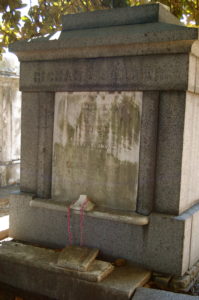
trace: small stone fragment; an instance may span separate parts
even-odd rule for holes
[[[171,280],[170,285],[174,290],[185,290],[185,292],[187,288],[189,288],[191,281],[191,276],[189,275],[185,275],[181,277],[176,276]]]
[[[126,264],[126,260],[122,258],[119,258],[115,260],[113,264],[117,267],[121,267],[125,265]]]

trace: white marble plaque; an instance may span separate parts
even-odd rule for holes
[[[73,93],[65,92],[56,93],[55,106],[54,135],[52,195],[54,199],[68,202],[72,202],[78,199],[80,194],[85,194],[89,196],[96,205],[115,209],[126,210],[135,210],[136,206],[139,164],[140,130],[142,103],[142,92],[75,92]]]

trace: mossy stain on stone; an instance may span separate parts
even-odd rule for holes
[[[69,145],[63,146],[55,143],[54,149],[56,156],[56,163],[53,167],[54,176],[53,183],[54,196],[59,200],[72,201],[78,198],[80,194],[87,194],[97,205],[110,208],[124,210],[135,210],[136,206],[138,173],[138,164],[125,161],[122,162],[112,155],[101,149],[96,149],[86,146],[78,146],[80,147]]]

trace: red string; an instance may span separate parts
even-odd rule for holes
[[[68,234],[69,244],[72,245],[72,240],[73,240],[72,236],[71,227],[71,213],[70,206],[68,206],[67,209],[67,228]]]
[[[83,246],[83,235],[84,223],[83,225],[84,221],[84,210],[86,205],[88,201],[88,199],[85,199],[87,200],[83,203],[82,204],[80,211],[80,246]]]
[[[84,211],[88,201],[88,199],[86,199],[86,200],[82,205],[80,209],[80,246],[84,245],[83,244],[83,237],[84,221]],[[69,205],[67,208],[67,226],[68,236],[69,244],[72,245],[73,241],[73,236],[71,230],[71,209]]]

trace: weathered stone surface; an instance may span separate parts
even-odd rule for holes
[[[182,157],[181,178],[180,198],[179,203],[179,212],[181,213],[195,204],[198,203],[199,195],[199,184],[198,186],[199,178],[199,171],[198,167],[199,161],[199,141],[198,137],[199,127],[199,94],[187,93],[186,96],[186,109],[184,119],[183,149]]]
[[[198,30],[167,23],[174,23],[168,13],[162,17],[162,7],[158,5],[149,7],[158,9],[158,19],[151,18],[153,23],[127,25],[132,15],[121,13],[120,25],[117,11],[102,12],[93,13],[81,23],[82,14],[76,25],[77,30],[64,30],[58,38],[58,33],[32,41],[22,42],[13,47],[21,60],[21,90],[30,92],[24,107],[26,113],[22,140],[26,139],[22,149],[29,149],[23,154],[22,177],[22,190],[33,192],[41,197],[51,197],[51,175],[53,173],[52,206],[47,198],[45,203],[33,200],[31,195],[22,194],[11,201],[11,218],[10,233],[13,237],[43,244],[64,246],[69,243],[70,235],[67,231],[70,222],[73,243],[77,245],[82,241],[85,246],[99,248],[103,257],[123,258],[157,271],[182,276],[197,257],[198,245],[192,239],[191,235],[195,238],[197,231],[192,235],[193,212],[188,212],[178,217],[174,217],[194,204],[198,198],[198,187],[193,193],[188,190],[197,184],[198,174],[194,164],[198,165],[198,145],[193,144],[189,137],[197,138],[197,130],[193,130],[193,135],[188,134],[193,126],[197,129],[197,116],[193,116],[191,112],[198,102],[185,94],[187,90],[198,93],[198,80],[197,75],[199,51]],[[77,200],[80,194],[87,194],[96,204],[96,211],[85,213],[69,213],[67,204]],[[54,92],[59,94],[59,105],[55,104],[55,117],[53,169],[51,174]],[[140,115],[143,108],[143,114],[139,124],[139,131],[135,130],[136,126],[132,125],[136,110]],[[138,102],[125,100],[124,94],[143,95]],[[150,217],[137,217],[135,211],[147,214],[154,210],[163,214],[152,213]],[[145,12],[145,6],[134,10],[136,16],[132,22],[139,22],[138,11]],[[98,18],[100,28],[88,28],[98,20],[91,16]],[[188,144],[192,146],[191,154],[192,158],[188,161]],[[33,115],[34,125],[27,124]],[[131,109],[136,102],[139,110]],[[69,296],[64,292],[65,298],[73,298],[74,294]],[[86,29],[79,30],[80,22]],[[193,182],[189,181],[189,175],[194,176]],[[70,16],[69,19],[76,20],[77,16]],[[136,162],[136,172],[131,166]],[[145,22],[150,14],[143,16]],[[61,209],[55,199],[62,203]],[[34,138],[36,145],[32,142],[30,136]],[[60,99],[64,94],[67,99]],[[115,107],[112,112],[109,106]],[[121,187],[127,180],[128,184]],[[74,21],[69,24],[74,27]],[[28,175],[34,177],[29,180]],[[155,177],[156,184],[152,183]],[[131,222],[134,217],[136,222]]]
[[[129,26],[127,28],[119,27],[110,27],[103,30],[100,34],[99,40],[95,38],[99,33],[99,29],[94,29],[83,31],[79,31],[75,33],[72,31],[62,33],[58,32],[45,38],[34,39],[31,44],[24,41],[20,41],[15,44],[11,48],[18,56],[21,61],[46,61],[59,59],[80,58],[93,58],[137,55],[172,54],[189,53],[193,51],[193,54],[198,56],[198,41],[193,42],[193,39],[197,39],[198,29],[194,28],[185,28],[181,30],[182,27],[178,26],[174,30],[173,26],[161,23],[154,24],[147,24],[146,26],[142,25],[142,31],[139,31],[140,27],[139,25]],[[56,37],[60,35],[60,39],[58,41]]]
[[[32,194],[22,193],[17,195],[13,195],[10,201],[10,236],[20,240],[24,240],[32,242],[36,242],[45,245],[57,247],[64,247],[69,243],[67,229],[67,207],[65,211],[59,211],[43,208],[34,208],[29,206],[29,203],[32,199]],[[141,265],[144,265],[146,257],[143,246],[144,237],[147,231],[143,226],[133,226],[129,224],[86,216],[84,216],[83,235],[83,245],[90,247],[94,247],[99,248],[102,256],[118,258],[119,257],[124,257],[133,262],[137,262]],[[79,228],[80,219],[80,215],[71,215],[71,223],[73,242],[75,245],[79,245],[80,239],[80,226]],[[131,238],[126,239],[126,235]]]
[[[199,91],[199,59],[197,56],[196,61],[196,69],[195,74],[196,72],[195,81],[195,93],[197,93],[198,95]],[[193,71],[194,73],[194,70]]]
[[[171,92],[162,92],[160,95],[159,118],[157,157],[156,182],[155,205],[157,211],[159,212],[171,214],[180,214],[180,198],[181,176],[182,158],[183,144],[184,122],[186,99],[186,93],[173,91]]]
[[[147,257],[146,266],[153,269],[153,270],[170,274],[183,275],[189,267],[190,244],[191,234],[191,216],[185,214],[178,217],[174,217],[162,214],[152,214],[150,219],[150,223],[149,230],[147,234],[145,242],[147,246]]]
[[[52,154],[53,125],[54,117],[54,93],[23,93],[22,104],[22,136],[21,155],[22,159],[21,168],[21,190],[27,192],[32,192],[39,195],[42,197],[49,197],[51,190]]]
[[[139,170],[138,197],[137,204],[137,212],[144,214],[148,214],[152,211],[154,203],[154,193],[155,181],[156,159],[157,138],[158,122],[159,94],[159,92],[143,92],[142,109],[142,113],[140,135],[140,147]]]
[[[156,282],[154,283],[158,286],[157,287],[161,288],[166,289],[169,287],[169,282],[171,281],[172,275],[159,274],[155,274],[155,276],[153,273],[153,282]]]
[[[92,209],[87,210],[81,208],[80,210],[74,209],[72,207],[72,213],[80,215],[83,213],[86,216],[94,217],[100,219],[104,219],[114,221],[121,223],[143,226],[149,224],[149,216],[142,215],[135,212],[124,211],[112,209],[109,209],[101,207],[96,207],[95,205],[94,209],[92,204]],[[52,199],[47,199],[35,198],[30,201],[30,206],[32,207],[39,208],[43,208],[47,209],[60,211],[65,212],[66,210],[66,203],[58,201],[52,201]]]
[[[84,215],[83,230],[83,245],[100,249],[100,252],[103,257],[124,258],[132,262],[146,267],[150,270],[154,270],[160,272],[164,272],[172,274],[181,275],[189,268],[190,242],[191,238],[191,224],[192,216],[189,214],[185,214],[179,217],[167,216],[159,214],[152,214],[149,225],[147,226],[136,226],[120,222],[108,220],[91,216]],[[16,239],[39,243],[50,246],[58,247],[63,247],[69,243],[67,229],[67,207],[66,212],[43,208],[35,208],[28,206],[33,196],[25,194],[14,195],[10,202],[11,207],[10,220],[10,235]],[[80,241],[80,216],[72,214],[71,217],[72,238],[75,245],[79,245]],[[48,223],[48,228],[44,225]]]
[[[52,170],[52,163],[53,141],[53,137],[54,115],[54,93],[39,93],[37,96],[39,100],[39,106],[38,125],[39,129],[38,134],[38,141],[37,148],[38,154],[37,161],[38,165],[37,182],[37,196],[47,198],[51,196],[51,192]]]
[[[198,262],[197,262],[189,268],[189,270],[182,276],[174,276],[166,274],[156,273],[154,272],[152,276],[152,281],[155,282],[155,283],[158,288],[168,289],[175,292],[188,292],[193,286],[198,277],[199,273],[199,266]],[[190,252],[190,257],[191,255],[191,250]]]
[[[72,269],[68,269],[64,267],[54,264],[51,265],[60,270],[61,271],[66,274],[71,275],[80,279],[95,282],[100,282],[110,275],[114,269],[114,266],[110,263],[105,261],[99,260],[94,260],[90,265],[86,271],[79,271]]]
[[[179,54],[177,55],[172,54],[168,55],[149,55],[143,56],[115,57],[92,59],[73,59],[43,62],[21,62],[21,73],[20,88],[24,91],[55,91],[59,92],[64,91],[104,91],[147,90],[186,90],[188,85],[188,65],[189,57],[185,54]]]
[[[199,188],[198,184],[199,178],[199,171],[197,167],[199,160],[198,126],[199,100],[199,95],[187,92],[185,93],[169,92],[167,93],[161,93],[160,100],[159,132],[158,143],[158,157],[156,179],[156,208],[158,212],[173,214],[180,214],[198,202],[199,194]]]
[[[190,267],[196,263],[199,259],[199,238],[198,240],[199,232],[199,205],[196,205],[193,209],[192,222],[191,239],[190,259]]]
[[[189,76],[188,89],[189,91],[194,93],[196,89],[196,75],[197,77],[196,73],[197,61],[197,57],[195,55],[191,54],[190,53],[189,60]]]
[[[149,15],[151,10],[152,6],[134,6],[133,8],[108,10],[102,12],[98,11],[86,14],[69,15],[65,16],[66,20],[75,20],[75,27],[79,23],[92,23],[105,18],[110,23],[111,19],[106,15],[111,15],[114,22],[114,26],[102,26],[99,28],[100,24],[91,28],[81,29],[85,26],[79,24],[82,27],[75,30],[70,30],[59,32],[43,37],[35,38],[31,40],[17,42],[9,48],[16,53],[21,61],[46,60],[70,58],[106,57],[117,56],[144,55],[165,53],[169,54],[174,53],[186,53],[190,52],[192,48],[193,40],[198,39],[198,28],[189,28],[182,26],[170,24],[165,20],[157,20],[154,24],[154,20],[145,24],[130,24],[136,22],[135,14],[145,11],[145,15],[141,16],[142,20],[146,19],[149,9]],[[134,20],[128,24],[120,24],[122,19],[128,19],[129,17]],[[169,12],[165,11],[167,15],[173,17]],[[156,5],[155,10],[158,11],[158,6]],[[159,11],[163,10],[161,4]],[[69,24],[74,26],[74,21]],[[120,18],[116,17],[119,13]]]
[[[21,102],[21,93],[18,91],[19,87],[19,77],[8,76],[9,72],[2,75],[0,69],[0,129],[1,127],[0,134],[0,186],[5,186],[19,182],[20,174],[20,138],[21,122],[20,118]]]
[[[19,183],[20,179],[20,160],[19,160],[12,162],[13,161],[7,162],[1,162],[0,169],[0,186],[2,187],[6,187],[6,186],[14,184]]]
[[[69,246],[64,249],[61,252],[58,257],[57,265],[63,267],[79,271],[86,271],[97,256],[100,250],[96,249],[91,249],[84,247],[73,246]]]
[[[140,126],[142,110],[142,93],[138,92],[104,93],[90,92],[76,93],[57,93],[55,103],[54,147],[52,179],[52,197],[58,200],[70,202],[78,199],[81,194],[87,195],[97,205],[110,208],[126,210],[130,209],[135,211],[136,206],[138,179],[139,150],[140,140]]]
[[[68,30],[83,29],[105,27],[122,25],[139,24],[157,22],[162,22],[180,25],[182,25],[178,19],[174,17],[164,5],[160,4],[153,4],[151,5],[142,5],[137,7],[117,9],[117,10],[113,9],[105,10],[103,14],[99,11],[83,13],[72,15],[67,15],[63,16],[63,30]]]
[[[54,267],[50,262],[55,262],[58,254],[52,250],[43,249],[35,247],[18,244],[11,245],[10,244],[0,247],[0,265],[1,269],[0,278],[1,282],[6,283],[18,288],[33,292],[37,291],[37,293],[61,300],[69,299],[78,300],[83,299],[87,300],[94,299],[100,300],[109,299],[125,300],[130,299],[136,288],[147,282],[150,277],[150,272],[140,268],[127,266],[125,267],[118,267],[105,279],[102,282],[98,283],[89,282],[85,280],[80,280],[66,273],[65,272]]]
[[[191,276],[188,274],[186,274],[182,277],[175,277],[171,280],[170,285],[170,286],[173,290],[177,291],[181,290],[182,291],[188,291],[190,287],[191,280]]]
[[[152,289],[146,288],[138,288],[136,291],[136,292],[132,299],[135,300],[174,300],[198,300],[199,298],[198,296],[191,296],[183,294],[175,293],[159,290]]]

